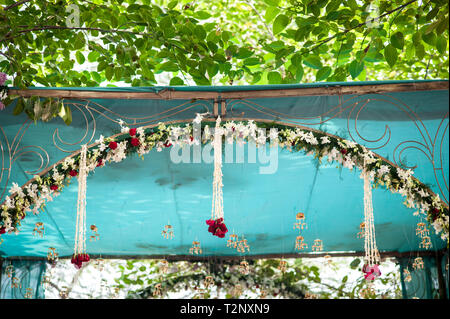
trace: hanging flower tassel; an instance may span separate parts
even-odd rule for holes
[[[216,121],[216,125],[215,130],[213,143],[214,153],[214,164],[213,187],[213,191],[212,210],[211,219],[206,221],[206,224],[209,226],[208,231],[214,235],[220,238],[224,238],[226,233],[228,230],[224,223],[223,212],[223,197],[222,190],[223,186],[222,179],[223,174],[222,173],[222,129],[220,128],[220,124],[221,120],[219,115]]]
[[[380,258],[376,243],[373,211],[372,200],[372,193],[371,184],[369,178],[369,173],[364,166],[363,176],[364,180],[364,211],[365,219],[364,223],[365,225],[364,229],[365,249],[365,264],[362,269],[365,275],[364,276],[366,280],[371,281],[380,276],[381,274],[379,267]]]
[[[74,253],[70,263],[75,264],[75,268],[80,269],[82,266],[83,262],[88,262],[90,259],[89,255],[86,252],[86,243],[85,239],[86,233],[86,179],[87,175],[86,164],[86,160],[87,146],[83,145],[81,150],[79,166],[78,183],[78,191],[77,214],[75,242]]]

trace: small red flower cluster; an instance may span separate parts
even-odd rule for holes
[[[211,219],[206,221],[206,224],[209,225],[208,231],[210,232],[214,235],[220,237],[218,238],[223,238],[225,237],[225,233],[229,231],[228,230],[226,226],[223,222],[223,218],[218,218],[217,220],[213,220]]]
[[[73,177],[77,176],[78,172],[75,170],[71,170],[69,173],[69,175]]]
[[[129,135],[133,137],[130,142],[131,142],[131,145],[136,147],[139,146],[140,142],[138,138],[132,136],[135,136],[137,131],[137,129],[135,128],[131,128],[129,131]]]
[[[74,255],[71,260],[71,263],[74,264],[76,269],[80,269],[82,267],[82,263],[85,262],[89,262],[90,260],[90,258],[88,254],[77,254],[79,255]]]
[[[53,184],[50,186],[50,189],[55,191],[58,190],[59,187],[57,185]]]
[[[6,228],[4,227],[0,227],[0,234],[2,234],[6,233]]]

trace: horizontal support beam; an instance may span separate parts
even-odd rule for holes
[[[309,258],[318,258],[327,256],[334,257],[364,257],[365,253],[363,252],[322,252],[318,253],[305,253],[283,254],[262,254],[254,255],[236,256],[232,255],[228,256],[215,256],[217,255],[207,256],[181,255],[100,255],[90,254],[91,260],[98,259],[122,259],[126,260],[135,259],[164,259],[170,261],[204,261],[202,262],[213,260],[240,260],[245,257],[246,260],[259,259],[266,259]],[[420,257],[442,255],[447,251],[445,249],[438,251],[422,251],[400,252],[380,252],[380,256],[382,259],[392,257],[398,258],[415,256],[413,257]],[[22,257],[18,256],[12,256],[3,259],[6,260],[13,260],[17,259],[22,260],[47,260],[47,257],[40,257],[26,256]],[[69,259],[73,256],[63,256],[58,259]]]
[[[294,88],[259,90],[227,91],[222,92],[210,91],[176,91],[172,89],[164,89],[158,92],[101,91],[85,90],[55,89],[35,89],[21,90],[13,89],[9,90],[9,95],[16,95],[24,97],[37,96],[70,99],[137,99],[168,100],[206,100],[229,99],[267,98],[288,97],[311,96],[317,96],[369,94],[399,92],[416,91],[449,90],[449,81],[434,81],[432,82],[404,83],[359,85],[334,85],[317,87]]]

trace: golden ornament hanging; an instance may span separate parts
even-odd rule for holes
[[[32,233],[34,237],[35,236],[40,236],[42,238],[44,234],[44,224],[42,222],[38,222],[34,224],[36,225],[35,226]]]
[[[358,238],[364,238],[365,236],[365,223],[363,222],[361,223],[360,224],[360,232],[358,232],[357,237]]]
[[[200,246],[200,242],[198,241],[193,241],[192,246],[189,250],[190,254],[202,254],[202,250]]]
[[[14,271],[14,266],[12,265],[8,265],[5,269],[6,276],[7,275],[10,279],[13,275]]]
[[[295,248],[296,250],[300,250],[300,251],[304,249],[308,248],[308,246],[304,241],[304,237],[302,236],[297,236],[296,239]]]
[[[167,260],[161,260],[160,262],[159,271],[164,274],[166,274],[167,273],[169,268],[169,264]]]
[[[295,223],[294,224],[293,229],[299,229],[303,230],[307,226],[305,222],[305,217],[304,213],[300,212],[296,214],[296,218],[297,222]]]
[[[162,295],[161,287],[161,283],[159,283],[155,285],[154,288],[153,293],[153,297],[157,297]]]
[[[203,282],[203,283],[205,287],[205,289],[207,289],[214,284],[214,281],[212,276],[206,276]]]
[[[424,262],[422,258],[423,257],[416,257],[414,261],[412,266],[414,270],[424,269]]]
[[[57,261],[59,256],[57,252],[56,253],[56,248],[52,247],[49,247],[48,250],[47,258],[49,262],[53,263]]]
[[[406,282],[411,282],[412,279],[411,274],[408,268],[407,268],[403,270],[404,280]]]
[[[11,281],[11,288],[21,288],[21,286],[20,279],[17,277],[13,277]]]
[[[32,288],[26,288],[26,292],[24,296],[24,298],[29,299],[31,299],[33,295],[33,291]]]
[[[242,239],[238,241],[237,250],[237,251],[241,253],[245,253],[246,249],[249,253],[250,252],[250,248],[248,244],[246,238],[245,240],[244,235],[242,235]]]
[[[249,272],[249,265],[247,261],[244,260],[240,262],[239,270],[241,274],[247,275]]]
[[[232,248],[237,248],[238,241],[238,237],[235,233],[231,234],[229,239],[227,241],[227,247]]]
[[[167,225],[165,225],[165,226],[162,232],[161,231],[162,236],[166,239],[173,239],[174,237],[173,226],[169,224]]]
[[[283,273],[285,273],[287,270],[287,261],[284,260],[280,260],[279,264],[277,268]]]
[[[96,225],[91,225],[90,227],[91,231],[95,234],[89,236],[91,237],[88,239],[91,241],[97,241],[99,238],[98,229]]]
[[[314,239],[314,244],[312,246],[312,250],[316,252],[322,251],[323,249],[323,244],[321,239],[316,239],[315,241]]]

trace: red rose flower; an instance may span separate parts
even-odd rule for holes
[[[340,151],[343,155],[347,154],[347,149],[341,149],[341,151]]]
[[[432,220],[435,221],[439,215],[440,210],[437,208],[433,208],[431,212],[432,216]]]
[[[69,175],[73,177],[77,176],[78,172],[75,170],[71,170],[69,173]]]
[[[135,136],[136,134],[137,129],[135,128],[131,128],[129,131],[130,136]]]
[[[194,140],[193,136],[190,136],[190,141],[192,142]]]
[[[56,185],[54,184],[50,186],[50,189],[55,191],[58,190],[59,187]]]
[[[216,220],[208,220],[207,219],[206,224],[209,225],[208,230],[208,232],[210,232],[215,236],[219,237],[220,238],[224,238],[226,233],[228,230],[226,226],[223,222],[223,218],[219,218]]]
[[[136,147],[136,145],[137,147],[140,143],[139,139],[136,138],[132,138],[131,140],[131,144]]]
[[[0,234],[2,234],[6,233],[6,228],[5,227],[1,227],[0,230]]]
[[[97,161],[97,165],[95,166],[99,167],[103,165],[103,161],[104,160],[100,159]]]
[[[112,140],[109,144],[109,148],[113,150],[115,150],[117,147],[117,142],[113,141]]]
[[[172,146],[172,144],[167,142],[163,144],[167,149],[169,147]]]
[[[25,217],[26,216],[24,212],[21,216],[22,221]]]

